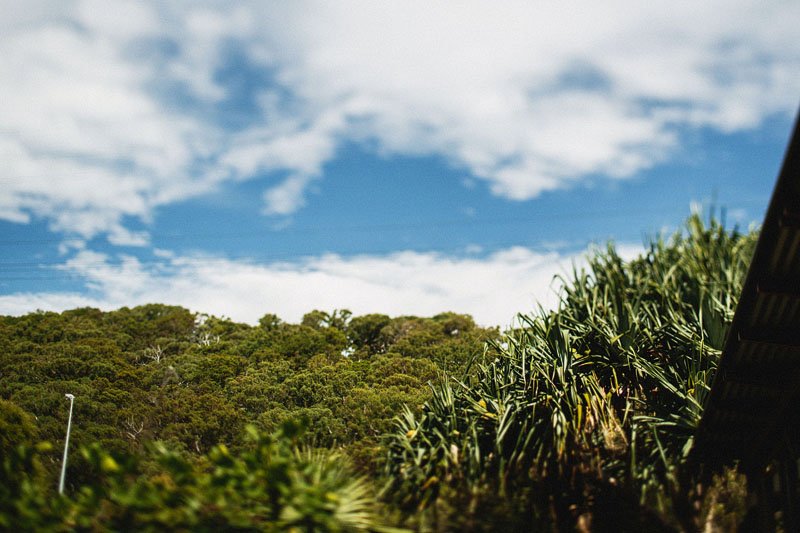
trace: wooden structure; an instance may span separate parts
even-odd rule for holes
[[[783,512],[788,524],[796,527],[800,508],[798,497],[798,476],[800,452],[800,119],[796,124],[766,216],[705,409],[695,440],[694,456],[697,461],[710,466],[737,463],[753,482],[762,484],[764,497],[782,500],[773,506]]]

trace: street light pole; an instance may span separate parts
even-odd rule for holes
[[[59,484],[59,494],[63,494],[65,481],[66,470],[68,451],[69,439],[70,435],[72,414],[73,411],[74,395],[70,394],[64,394],[70,401],[70,406],[68,420],[62,464],[62,466]]]

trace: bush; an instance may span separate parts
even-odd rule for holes
[[[82,449],[81,453],[97,482],[81,487],[73,497],[50,498],[41,484],[26,475],[35,468],[36,450],[20,447],[17,454],[4,459],[3,474],[16,476],[17,482],[3,485],[0,527],[24,525],[30,529],[47,529],[93,531],[119,530],[154,531],[174,530],[215,531],[382,531],[371,486],[365,479],[354,476],[346,460],[335,453],[298,448],[297,444],[302,428],[294,422],[286,422],[278,433],[265,435],[248,426],[248,445],[237,455],[220,444],[197,460],[169,450],[162,444],[154,445],[149,468],[131,456],[108,454],[96,444]]]
[[[387,439],[386,472],[395,501],[407,507],[430,508],[444,494],[467,499],[467,509],[479,509],[483,500],[505,497],[510,506],[539,517],[552,517],[560,529],[573,529],[579,517],[626,514],[633,529],[685,522],[686,495],[679,471],[687,457],[724,341],[757,237],[730,232],[714,222],[707,228],[696,215],[671,241],[655,240],[644,255],[626,264],[611,246],[590,256],[586,271],[577,271],[565,282],[559,309],[520,317],[519,326],[489,348],[473,377],[440,380],[418,417],[408,411],[396,421],[396,429]]]

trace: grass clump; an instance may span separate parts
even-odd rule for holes
[[[395,502],[438,524],[450,519],[475,530],[496,519],[521,530],[539,522],[541,527],[565,530],[590,522],[600,530],[613,515],[615,529],[665,528],[693,521],[681,468],[688,455],[755,245],[756,235],[729,231],[716,221],[706,224],[695,215],[670,239],[655,238],[641,256],[626,263],[612,245],[589,256],[586,268],[574,271],[563,283],[561,304],[554,310],[519,316],[519,324],[499,341],[490,343],[475,369],[461,379],[443,378],[433,386],[433,394],[418,416],[408,411],[396,420],[396,431],[387,438],[386,472]],[[501,511],[486,515],[485,507]],[[461,510],[448,514],[441,511],[448,508]]]

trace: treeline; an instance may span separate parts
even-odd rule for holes
[[[380,437],[391,429],[393,419],[406,404],[418,409],[430,396],[429,384],[446,372],[461,373],[469,360],[482,353],[486,342],[499,336],[498,330],[478,327],[469,316],[446,312],[431,318],[397,317],[375,314],[353,317],[349,311],[309,312],[299,324],[286,323],[270,313],[253,326],[211,316],[194,314],[183,308],[156,304],[108,312],[86,308],[59,313],[45,312],[0,319],[0,419],[4,461],[21,444],[32,450],[38,442],[63,443],[68,409],[65,393],[76,395],[66,493],[73,494],[103,486],[111,472],[103,471],[98,453],[108,454],[121,464],[138,463],[134,470],[145,478],[162,470],[153,442],[195,466],[211,460],[221,444],[232,453],[252,453],[249,435],[285,434],[285,425],[299,423],[304,430],[291,438],[293,445],[338,450],[360,474],[377,478]],[[37,483],[55,485],[61,461],[61,448],[53,446],[40,450]],[[95,449],[93,453],[76,453],[80,448]],[[282,444],[275,449],[290,455]]]
[[[307,313],[300,324],[285,323],[272,314],[264,316],[257,327],[191,312],[179,307],[150,305],[108,312],[91,309],[0,318],[0,396],[22,409],[34,423],[20,424],[28,442],[63,440],[67,411],[66,392],[76,396],[72,439],[76,447],[97,443],[112,452],[139,452],[145,444],[158,439],[177,451],[201,454],[219,442],[234,447],[241,442],[244,425],[251,424],[270,433],[288,419],[305,419],[308,426],[305,438],[316,446],[327,447],[375,442],[404,404],[419,406],[429,397],[429,383],[441,372],[459,372],[470,358],[483,352],[485,342],[500,335],[497,330],[477,327],[469,316],[448,313],[429,318],[370,315],[353,317],[346,311]],[[75,488],[83,484],[81,463],[75,462],[67,477]]]
[[[756,233],[742,234],[694,217],[672,239],[655,239],[640,258],[624,262],[611,245],[588,258],[587,267],[565,278],[559,308],[521,316],[516,327],[506,332],[478,327],[469,316],[450,313],[425,318],[312,311],[297,325],[267,314],[255,327],[159,304],[108,312],[91,309],[0,318],[0,423],[4,482],[0,488],[0,528],[23,524],[32,529],[250,531],[384,531],[395,525],[421,530],[656,530],[733,528],[747,515],[748,492],[742,476],[733,469],[711,481],[699,479],[686,462],[755,243]],[[54,496],[68,406],[63,394],[76,394],[73,445],[65,498]]]

